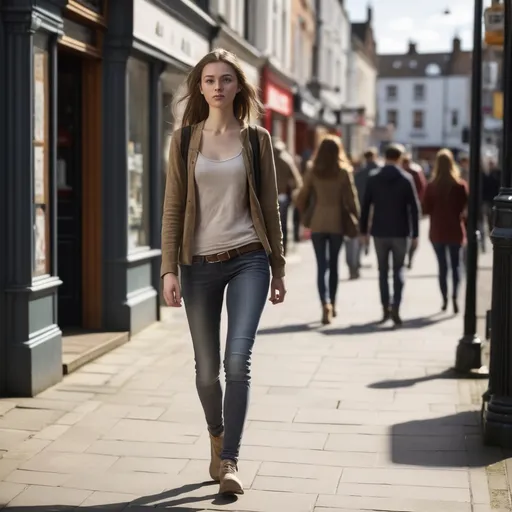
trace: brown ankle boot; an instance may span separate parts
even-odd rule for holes
[[[332,322],[333,314],[333,309],[331,304],[325,304],[324,306],[323,304],[322,315],[322,323],[325,325],[329,324]]]
[[[222,433],[218,438],[210,434],[211,460],[209,470],[210,475],[213,480],[219,482],[220,478],[221,454],[223,446],[223,441],[224,437]]]
[[[232,460],[222,460],[220,467],[220,484],[219,493],[222,494],[232,495],[235,494],[244,494],[243,484],[238,476],[238,471],[237,464]]]

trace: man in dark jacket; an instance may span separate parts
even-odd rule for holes
[[[402,324],[399,312],[404,282],[403,268],[409,244],[409,239],[412,238],[411,243],[416,248],[418,241],[420,206],[412,177],[399,166],[405,150],[404,146],[393,144],[386,149],[385,156],[386,164],[369,178],[363,200],[360,225],[360,230],[363,240],[367,243],[369,238],[368,229],[368,222],[371,206],[374,210],[371,233],[373,237],[378,260],[380,293],[383,310],[383,323],[391,317],[396,325]],[[391,253],[393,264],[394,298],[390,300],[388,277],[389,271],[389,257]]]

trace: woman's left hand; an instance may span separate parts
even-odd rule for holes
[[[283,278],[277,278],[273,277],[271,281],[271,295],[269,299],[270,302],[275,305],[283,302],[286,294],[285,284]]]

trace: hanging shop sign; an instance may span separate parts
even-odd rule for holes
[[[484,12],[485,28],[485,41],[487,45],[503,47],[504,43],[505,15],[505,8],[504,3],[499,3],[486,8]]]

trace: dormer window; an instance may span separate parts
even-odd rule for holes
[[[411,60],[409,63],[409,67],[412,69],[418,68],[417,67],[418,64],[416,60]]]
[[[397,60],[393,62],[392,67],[395,69],[400,69],[402,66],[402,62],[399,60]]]
[[[439,65],[435,63],[431,63],[426,67],[425,71],[428,76],[436,76],[441,74],[441,69]]]

